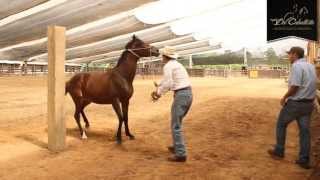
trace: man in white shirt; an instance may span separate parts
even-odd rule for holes
[[[187,158],[183,135],[182,132],[182,121],[185,116],[189,110],[191,106],[193,97],[192,94],[191,85],[188,74],[185,68],[177,61],[178,55],[173,47],[165,46],[161,52],[163,60],[165,64],[163,68],[163,73],[164,75],[162,80],[158,86],[157,91],[152,92],[152,97],[155,101],[159,99],[162,95],[171,90],[174,91],[174,100],[171,109],[171,125],[173,141],[173,146],[169,146],[168,149],[171,152],[175,154],[175,156],[169,158],[168,161],[181,162],[185,162]]]
[[[306,169],[310,168],[309,165],[310,141],[310,134],[309,130],[310,120],[311,114],[313,110],[313,102],[315,98],[316,94],[316,83],[317,79],[314,65],[307,62],[304,58],[304,50],[300,47],[292,47],[288,53],[288,58],[292,66],[288,82],[289,87],[287,92],[281,100],[280,103],[283,106],[280,112],[277,123],[276,134],[276,144],[274,149],[268,151],[272,158],[276,159],[280,159],[284,158],[285,147],[286,131],[287,126],[294,120],[297,121],[300,133],[300,148],[299,159],[295,162],[301,167]]]

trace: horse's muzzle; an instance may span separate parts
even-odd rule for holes
[[[160,54],[159,49],[153,46],[152,46],[150,50],[151,51],[151,55],[154,56],[158,57]]]

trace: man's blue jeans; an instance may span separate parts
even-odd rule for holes
[[[275,147],[275,152],[280,155],[284,155],[285,150],[286,132],[287,127],[293,120],[297,120],[298,125],[299,129],[300,143],[300,147],[299,160],[302,162],[309,162],[310,144],[310,133],[309,131],[311,114],[313,110],[313,102],[299,102],[291,100],[288,100],[281,110],[278,118],[276,132],[276,137],[277,143]]]
[[[191,89],[187,89],[185,90],[180,90],[175,93],[174,97],[174,101],[172,105],[171,112],[171,127],[172,131],[173,143],[175,150],[175,152],[176,156],[181,157],[186,156],[186,151],[182,130],[182,121],[185,116],[189,110],[191,106],[193,97],[192,96],[192,91]]]

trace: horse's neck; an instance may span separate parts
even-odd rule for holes
[[[126,52],[127,53],[125,57],[124,55],[123,58],[127,58],[122,61],[122,62],[117,68],[119,72],[128,82],[132,83],[134,79],[136,73],[137,63],[138,58],[130,53]]]

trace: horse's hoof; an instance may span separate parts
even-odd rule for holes
[[[90,125],[86,125],[85,127],[86,129],[90,129]]]
[[[88,138],[85,132],[83,131],[81,138],[82,139],[84,140]]]
[[[117,145],[121,145],[122,144],[122,140],[117,140],[116,143]]]
[[[131,135],[129,137],[130,140],[135,140],[135,136]]]

